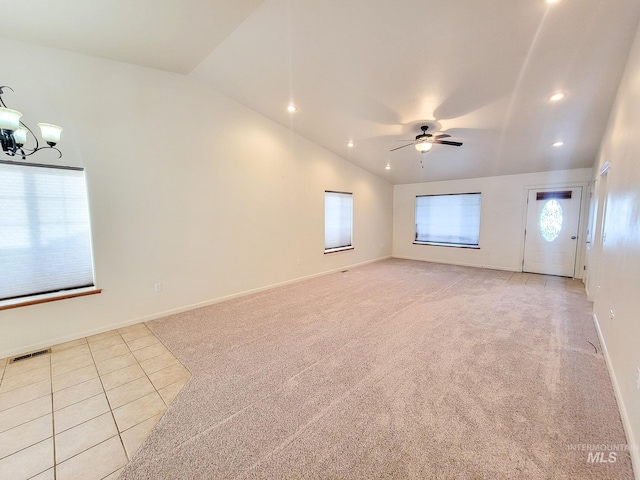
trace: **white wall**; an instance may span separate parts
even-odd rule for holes
[[[586,185],[591,179],[592,168],[551,172],[412,184],[394,186],[393,227],[393,256],[395,257],[515,271],[521,271],[523,255],[524,229],[526,217],[527,188]],[[482,192],[480,239],[480,249],[472,249],[413,244],[415,233],[415,199],[416,195],[463,193],[473,193]],[[580,242],[580,251],[578,257],[581,258],[582,242]]]
[[[639,28],[616,99],[594,171],[598,173],[606,161],[610,165],[606,181],[606,218],[604,226],[606,237],[601,249],[591,263],[600,267],[594,298],[594,312],[603,340],[629,442],[635,444],[633,459],[636,478],[640,479],[640,456],[638,451],[640,438],[640,392],[638,388],[640,360],[640,139],[637,135],[640,130],[640,32]],[[597,175],[596,196],[600,196],[602,181]],[[614,311],[614,318],[610,319],[610,310]]]
[[[391,255],[392,185],[188,77],[0,39],[4,66],[1,84],[13,87],[16,93],[8,92],[4,101],[24,114],[23,121],[32,126],[43,120],[65,127],[60,147],[64,155],[58,162],[46,151],[32,157],[36,162],[86,166],[92,222],[97,283],[103,294],[14,309],[0,312],[0,358],[161,315],[166,312],[384,257]],[[324,255],[324,189],[354,192],[354,251]],[[154,283],[162,282],[163,292],[154,293]]]

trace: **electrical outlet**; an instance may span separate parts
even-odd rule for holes
[[[614,310],[612,309],[610,309],[610,320],[614,320],[615,316]]]
[[[300,265],[301,264],[301,260],[299,257],[297,260],[297,265]]]
[[[160,283],[156,283],[154,286],[154,290],[157,294],[158,293],[162,291],[162,284]]]

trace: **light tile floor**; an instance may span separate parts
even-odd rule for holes
[[[9,364],[8,359],[0,359],[0,480],[69,480],[116,479],[125,465],[146,438],[190,377],[190,373],[160,342],[143,323],[54,346],[51,353]]]
[[[576,279],[564,277],[527,273],[516,272],[511,275],[507,283],[514,284],[525,285],[529,287],[539,287],[557,289],[563,289],[567,292],[578,293],[584,293],[584,285],[580,279]]]

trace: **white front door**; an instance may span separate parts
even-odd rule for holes
[[[525,236],[523,271],[526,272],[573,277],[575,268],[576,254],[578,242],[578,231],[582,188],[577,186],[572,188],[544,189],[529,190]]]

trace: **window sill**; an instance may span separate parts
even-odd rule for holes
[[[326,249],[323,254],[327,254],[339,252],[351,250],[355,250],[353,246],[347,246],[345,247],[339,247],[330,249]]]
[[[430,242],[415,242],[414,240],[413,244],[416,245],[425,245],[436,246],[449,247],[460,248],[475,249],[479,250],[480,246],[473,245],[455,244],[444,243]]]
[[[66,299],[102,293],[102,289],[91,287],[87,288],[69,290],[15,299],[0,301],[0,311],[15,308]]]

